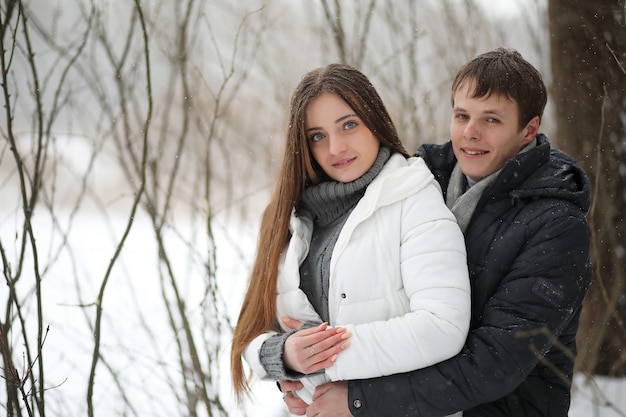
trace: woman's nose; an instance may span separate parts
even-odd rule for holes
[[[329,138],[329,152],[334,155],[340,154],[346,151],[347,147],[345,142],[341,136],[336,134],[334,135],[330,135]]]

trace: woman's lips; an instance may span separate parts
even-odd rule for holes
[[[356,157],[352,158],[350,158],[342,159],[338,161],[333,163],[332,166],[335,168],[344,168],[350,165],[355,159],[356,161]]]

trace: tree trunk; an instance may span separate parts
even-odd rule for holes
[[[578,337],[579,351],[576,364],[578,370],[603,375],[624,376],[626,372],[626,225],[624,218],[626,210],[626,62],[625,1],[549,0],[549,13],[553,82],[551,95],[557,120],[557,145],[580,162],[591,179],[593,200],[589,216],[592,233],[592,256],[594,279],[585,300]]]

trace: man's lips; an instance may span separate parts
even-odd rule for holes
[[[473,149],[463,148],[461,149],[463,153],[469,156],[478,156],[483,155],[489,153],[488,151],[477,149]]]
[[[335,168],[341,168],[345,167],[349,165],[355,160],[356,160],[356,157],[352,157],[354,158],[348,158],[342,159],[333,163],[332,166]]]

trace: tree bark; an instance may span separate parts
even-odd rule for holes
[[[589,217],[592,233],[592,260],[594,271],[594,280],[585,299],[578,337],[578,353],[576,369],[595,374],[621,376],[626,375],[626,223],[624,219],[626,212],[626,82],[626,52],[625,1],[549,0],[549,14],[553,81],[551,95],[555,108],[558,146],[580,162],[590,177],[593,199]]]

